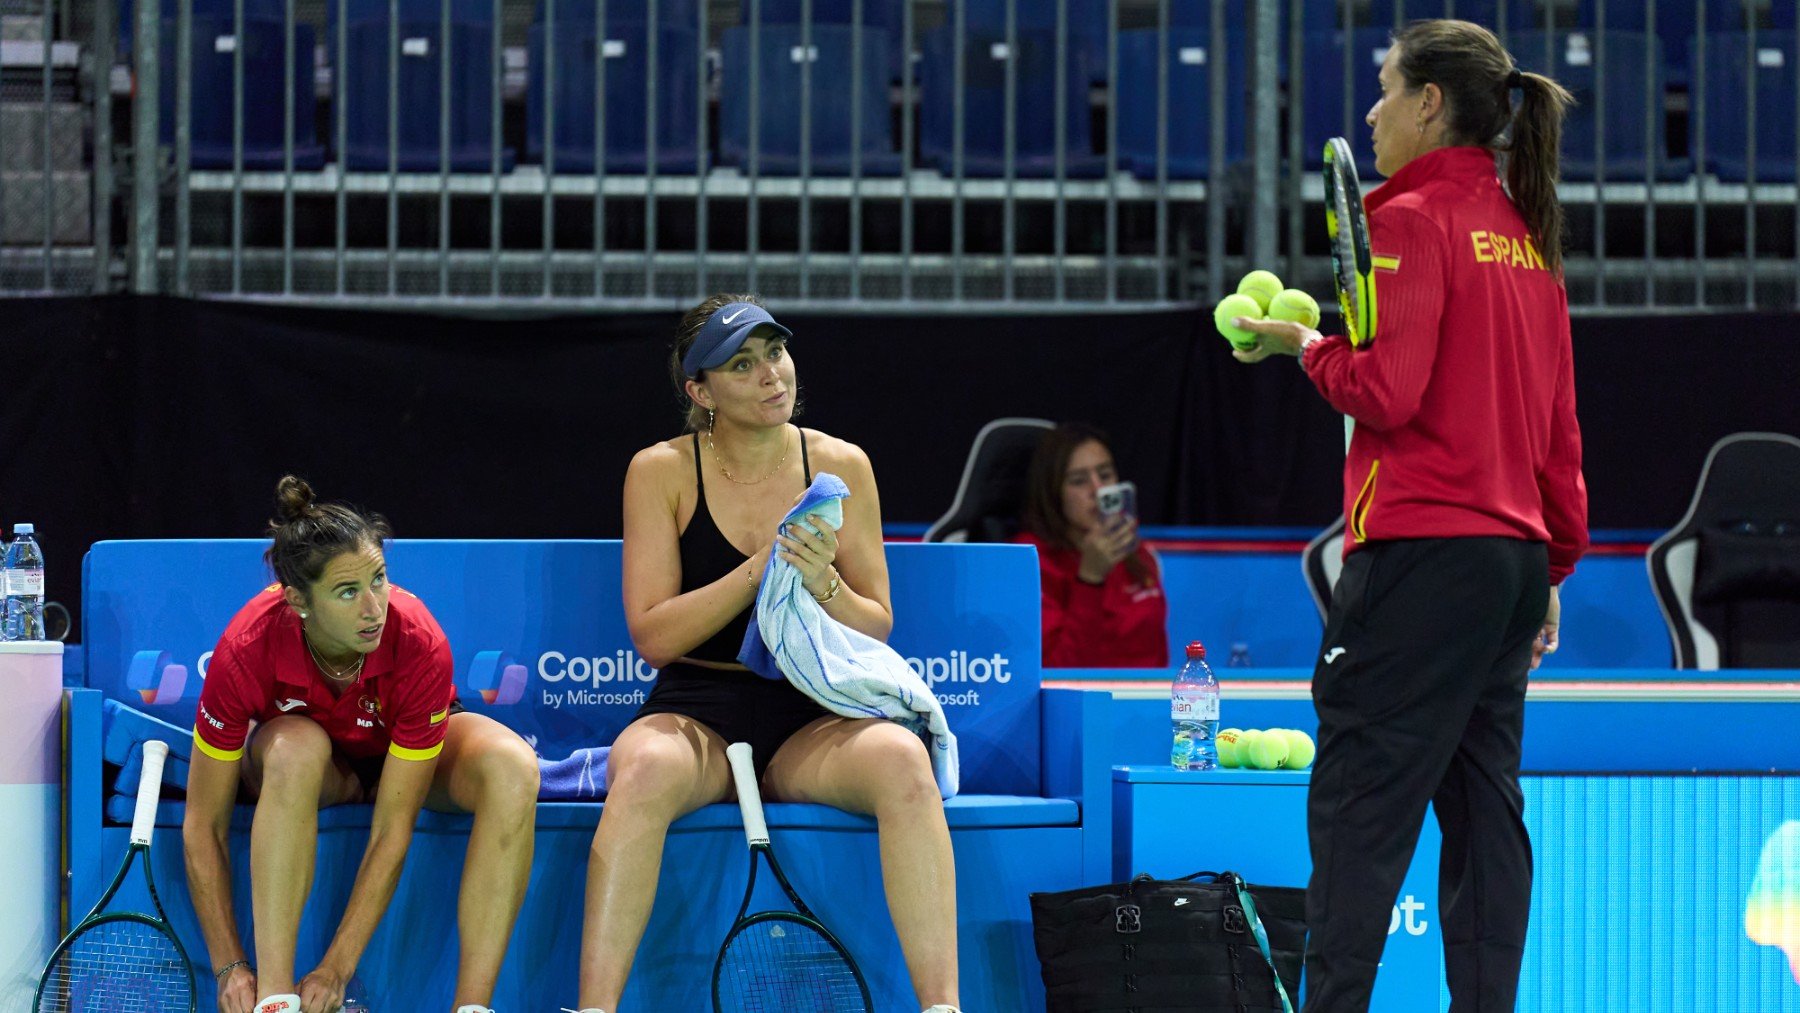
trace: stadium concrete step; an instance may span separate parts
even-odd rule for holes
[[[86,169],[52,172],[48,188],[42,171],[0,171],[0,245],[13,246],[42,245],[45,239],[46,207],[49,207],[50,240],[53,245],[78,245],[90,243],[92,234],[92,176]]]
[[[50,164],[52,170],[79,170],[86,166],[86,120],[82,106],[72,102],[53,102],[47,110],[41,103],[0,102],[0,171],[43,172],[47,115]]]

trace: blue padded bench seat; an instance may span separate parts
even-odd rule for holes
[[[1073,826],[1079,823],[1079,808],[1075,800],[998,795],[967,795],[949,799],[944,806],[949,829]],[[874,819],[815,804],[771,803],[765,807],[768,824],[775,830],[874,830]],[[592,828],[597,824],[602,803],[543,802],[538,805],[535,824],[538,829]],[[673,824],[674,831],[737,828],[743,826],[736,804],[717,804],[704,807]],[[369,826],[372,805],[339,805],[319,811],[319,830]],[[471,817],[465,815],[423,811],[417,825],[421,831],[468,831]],[[107,800],[106,815],[111,822],[130,824],[135,800],[116,794]],[[158,806],[157,826],[180,827],[186,805],[166,800]],[[242,804],[234,812],[233,827],[249,830],[254,809]]]

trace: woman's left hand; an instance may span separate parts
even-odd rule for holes
[[[819,532],[815,533],[802,523],[794,522],[785,526],[776,541],[780,548],[780,556],[794,566],[801,574],[803,586],[816,597],[827,593],[834,574],[832,568],[839,546],[836,531],[821,522]]]

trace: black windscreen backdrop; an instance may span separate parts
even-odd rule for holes
[[[290,471],[308,478],[323,498],[348,500],[387,514],[402,537],[617,537],[623,474],[634,451],[679,432],[681,422],[666,366],[673,314],[481,317],[312,309],[184,300],[110,297],[0,301],[0,522],[35,521],[48,558],[52,598],[76,606],[80,555],[99,538],[258,537],[271,513],[275,479]],[[1338,512],[1343,426],[1289,360],[1241,367],[1201,312],[966,316],[785,314],[802,389],[803,423],[859,443],[873,459],[888,522],[930,522],[950,505],[971,439],[985,421],[1010,414],[1091,421],[1110,431],[1123,476],[1136,480],[1146,524],[1325,526]],[[1707,449],[1720,436],[1749,429],[1800,432],[1800,315],[1743,314],[1576,319],[1578,394],[1594,528],[1661,528],[1680,520]]]

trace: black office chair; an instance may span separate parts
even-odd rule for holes
[[[1800,668],[1800,439],[1779,433],[1739,433],[1721,439],[1709,452],[1687,515],[1678,526],[1654,542],[1646,557],[1651,583],[1670,633],[1676,669]]]
[[[1306,545],[1302,555],[1303,572],[1316,607],[1323,621],[1328,615],[1333,590],[1342,570],[1346,520],[1341,516]]]
[[[1016,533],[1024,496],[1026,476],[1033,453],[1044,434],[1055,426],[1050,421],[1034,418],[1008,417],[992,420],[982,427],[972,444],[954,501],[947,513],[931,525],[924,537],[925,542],[1006,542]]]

